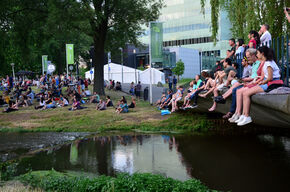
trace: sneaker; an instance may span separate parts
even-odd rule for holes
[[[198,107],[198,105],[196,104],[194,104],[189,107],[194,108]]]
[[[243,115],[241,115],[238,120],[235,121],[235,123],[239,123],[239,122],[243,121],[243,120],[245,116]]]
[[[230,118],[227,120],[231,123],[235,123],[235,121],[237,121],[240,117],[240,115],[235,114]]]
[[[252,120],[250,116],[247,117],[245,116],[242,122],[241,120],[237,125],[239,126],[243,126],[252,122]]]

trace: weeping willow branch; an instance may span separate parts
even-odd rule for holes
[[[218,40],[217,36],[218,36],[219,25],[218,21],[219,22],[220,3],[220,0],[210,0],[211,10],[211,30],[212,34],[211,37],[215,45],[217,41]],[[204,15],[205,13],[205,6],[206,0],[200,0],[201,7],[201,11]]]

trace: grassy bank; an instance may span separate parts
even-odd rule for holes
[[[183,182],[169,178],[164,177],[159,175],[137,173],[132,175],[124,174],[120,174],[115,177],[104,176],[100,176],[95,178],[91,178],[81,177],[65,174],[59,172],[53,171],[37,171],[28,173],[17,178],[21,181],[21,182],[34,188],[38,188],[47,191],[54,191],[71,192],[75,191],[79,192],[84,191],[105,191],[109,192],[118,191],[131,192],[135,191],[158,192],[205,192],[216,191],[209,189],[198,180],[193,179]]]
[[[97,111],[95,108],[95,104],[85,104],[86,109],[74,111],[68,111],[69,107],[44,110],[40,111],[36,110],[32,107],[22,108],[18,111],[9,113],[8,114],[2,113],[0,115],[0,132],[43,132],[47,131],[84,132],[97,132],[116,130],[131,130],[136,129],[146,131],[206,131],[210,124],[203,115],[193,115],[188,113],[167,115],[168,116],[162,116],[159,110],[143,101],[137,101],[137,107],[134,109],[130,109],[130,112],[125,114],[116,114],[114,108],[110,108],[104,111]],[[115,104],[121,96],[126,96],[129,103],[130,97],[123,92],[107,91],[107,93],[113,100]]]

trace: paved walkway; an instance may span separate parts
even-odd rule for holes
[[[152,93],[153,98],[152,99],[154,104],[159,98],[160,100],[162,93],[167,91],[167,88],[161,87],[157,87],[156,85],[152,85],[152,91],[153,95]],[[130,84],[128,83],[123,83],[122,86],[122,91],[125,92],[129,94],[130,86]],[[147,86],[148,87],[148,91],[149,91],[149,86],[151,85],[147,84],[142,84],[142,86],[141,97],[144,98],[143,96],[144,90]],[[149,95],[150,95],[148,92],[148,100],[149,102]]]

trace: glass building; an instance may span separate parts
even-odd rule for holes
[[[227,40],[231,38],[230,26],[231,28],[230,22],[227,17],[227,13],[224,11],[220,11],[219,26],[218,41],[215,46],[211,38],[211,10],[210,6],[209,1],[206,2],[205,9],[205,15],[201,14],[201,9],[200,0],[165,0],[165,7],[161,10],[161,14],[158,21],[163,22],[164,33],[163,34],[163,43],[164,47],[174,47],[178,46],[183,47],[196,49],[202,52],[202,56],[207,56],[226,57],[226,50],[230,49],[230,47]],[[149,44],[149,34],[147,29],[145,33],[140,39],[144,44]]]

